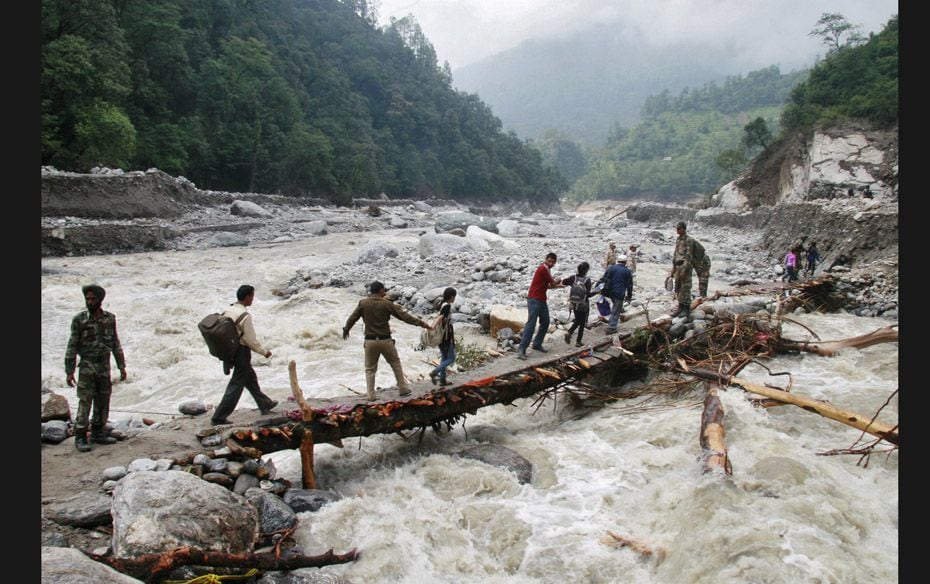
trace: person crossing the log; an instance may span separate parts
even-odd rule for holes
[[[625,301],[628,302],[632,301],[633,283],[633,275],[626,265],[628,260],[624,253],[617,257],[617,263],[607,268],[599,281],[605,283],[600,293],[611,300],[611,312],[605,333],[609,335],[617,333],[620,315],[624,310],[623,306]]]
[[[364,323],[364,364],[366,380],[367,398],[371,402],[377,399],[375,391],[375,380],[379,359],[383,356],[393,371],[399,391],[400,396],[410,395],[411,391],[403,372],[402,365],[391,332],[389,321],[392,316],[410,324],[431,330],[436,327],[409,313],[400,305],[393,302],[387,298],[387,289],[381,281],[373,281],[369,286],[369,295],[361,300],[346,321],[343,331],[343,339],[348,340],[349,332],[360,317]]]
[[[702,262],[706,255],[700,243],[686,233],[687,227],[685,221],[679,221],[676,226],[676,231],[678,235],[674,252],[672,266],[669,275],[674,277],[677,306],[670,314],[674,316],[681,316],[687,319],[690,315],[691,304],[692,270],[696,269],[698,261]],[[706,272],[709,276],[709,264]],[[706,284],[703,292],[706,294]]]
[[[785,270],[786,272],[785,277],[786,281],[790,283],[798,280],[798,269],[797,265],[798,261],[798,247],[791,247],[785,257]]]
[[[444,326],[444,333],[439,345],[440,353],[440,362],[429,374],[431,380],[434,385],[446,386],[451,384],[447,381],[446,369],[456,360],[455,340],[451,312],[457,293],[456,289],[452,287],[446,287],[443,293],[442,304],[439,313],[440,320],[436,326]]]
[[[224,311],[223,315],[233,320],[240,335],[239,342],[233,361],[233,371],[220,402],[211,416],[211,424],[215,426],[229,424],[228,416],[236,409],[244,388],[248,391],[258,406],[262,416],[267,414],[279,404],[261,390],[256,373],[251,363],[251,355],[253,351],[267,358],[272,357],[272,351],[264,347],[257,338],[251,314],[247,309],[253,304],[255,296],[255,287],[244,283],[236,291],[237,301]],[[243,318],[238,320],[244,314]]]
[[[92,450],[90,444],[115,444],[117,440],[103,431],[108,418],[112,386],[110,374],[110,359],[112,354],[120,374],[120,381],[126,381],[127,375],[124,353],[118,336],[115,315],[101,308],[106,292],[102,286],[91,284],[82,287],[86,308],[72,318],[70,329],[70,335],[65,354],[66,384],[76,388],[78,407],[74,423],[75,448],[82,453]],[[91,430],[89,444],[87,435],[89,417]],[[77,370],[79,375],[76,383],[74,374]]]
[[[812,241],[806,251],[806,262],[805,271],[809,276],[813,277],[816,267],[816,265],[820,258],[819,252],[816,245],[816,242]]]
[[[616,263],[617,254],[616,243],[613,241],[608,241],[608,249],[603,265],[606,268]]]
[[[577,273],[561,281],[570,291],[569,302],[571,311],[573,315],[573,323],[565,334],[564,339],[567,344],[571,342],[572,335],[577,327],[578,332],[575,347],[582,347],[582,338],[590,313],[590,299],[593,295],[591,278],[587,276],[590,268],[589,263],[584,261],[577,265]]]
[[[527,358],[526,351],[532,341],[532,349],[544,353],[549,351],[543,347],[543,341],[547,333],[550,322],[550,318],[547,301],[548,289],[565,287],[560,278],[554,278],[551,273],[551,269],[557,262],[557,255],[551,251],[546,256],[544,261],[539,265],[534,273],[527,295],[528,320],[523,328],[517,358],[523,360]],[[537,321],[539,329],[536,331]]]
[[[628,256],[628,262],[627,266],[630,271],[635,275],[637,267],[638,251],[638,245],[636,244],[629,245],[627,256]]]

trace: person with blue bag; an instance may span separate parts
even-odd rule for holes
[[[456,360],[455,339],[453,325],[451,317],[452,304],[454,303],[457,293],[456,289],[452,287],[446,287],[443,293],[442,303],[439,313],[439,318],[436,324],[443,332],[439,345],[440,353],[440,362],[429,374],[431,380],[434,385],[446,386],[451,385],[447,380],[446,369]]]

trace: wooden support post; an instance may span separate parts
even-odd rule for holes
[[[301,410],[303,421],[308,423],[304,428],[304,433],[299,446],[302,466],[302,486],[306,489],[316,489],[315,473],[313,469],[314,447],[313,433],[309,424],[313,417],[313,412],[306,400],[298,383],[296,369],[296,362],[291,360],[288,366],[289,376],[292,393]]]

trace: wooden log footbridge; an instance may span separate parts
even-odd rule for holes
[[[504,357],[454,378],[460,381],[447,386],[433,386],[426,382],[416,382],[410,395],[371,401],[358,397],[307,400],[298,383],[295,361],[289,363],[290,385],[299,409],[290,415],[268,419],[253,427],[233,429],[226,439],[226,447],[233,454],[254,459],[279,450],[299,449],[303,461],[303,488],[316,488],[313,470],[313,445],[323,443],[342,446],[342,439],[394,432],[406,437],[405,433],[452,426],[483,407],[511,402],[563,386],[581,383],[586,378],[603,375],[608,387],[645,376],[649,368],[687,375],[740,388],[780,403],[790,403],[854,427],[897,446],[898,427],[879,424],[869,417],[821,405],[810,399],[783,391],[745,382],[734,375],[756,355],[769,355],[776,351],[801,350],[825,355],[837,347],[860,347],[897,340],[896,325],[828,347],[829,343],[799,343],[781,338],[779,326],[745,314],[723,318],[727,342],[726,359],[720,362],[714,375],[688,367],[688,361],[707,367],[705,360],[714,352],[713,332],[673,343],[668,333],[673,321],[666,313],[651,322],[647,310],[626,313],[620,332],[609,336],[599,335],[596,328],[588,332],[593,342],[581,349],[557,351],[562,339],[551,341],[549,352],[529,351],[527,361]],[[740,289],[717,294],[707,300],[728,296],[774,293],[780,295],[788,287],[803,289],[801,295],[791,296],[786,304],[818,304],[834,288],[828,278],[785,285],[780,283],[753,289]],[[735,350],[732,341],[738,334],[747,340],[743,350]],[[632,326],[626,322],[641,315],[647,317],[646,325]],[[706,299],[696,299],[691,306],[696,309]],[[394,389],[382,391],[381,396],[396,393]],[[718,453],[722,447],[717,443],[712,449]]]
[[[282,417],[272,418],[253,428],[232,430],[226,445],[235,453],[256,458],[264,454],[289,449],[300,449],[304,458],[304,487],[313,488],[312,469],[312,444],[329,443],[341,446],[342,439],[377,434],[398,433],[433,428],[439,431],[444,424],[449,428],[469,414],[475,414],[479,408],[500,404],[508,405],[515,401],[592,375],[617,371],[618,361],[630,353],[622,347],[623,339],[630,337],[634,332],[625,331],[608,337],[600,336],[596,342],[581,349],[556,353],[555,347],[548,353],[530,352],[528,360],[522,361],[512,357],[501,358],[484,367],[455,376],[459,381],[447,386],[433,386],[428,383],[416,383],[410,395],[372,401],[357,398],[317,399],[307,400],[299,386],[294,360],[288,364],[292,391],[300,409],[300,418]],[[421,385],[430,388],[425,392],[416,391]],[[380,394],[395,393],[396,388]]]

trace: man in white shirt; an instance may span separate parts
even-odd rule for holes
[[[243,390],[247,389],[259,407],[262,416],[268,413],[279,404],[261,391],[256,374],[251,364],[251,352],[253,351],[267,358],[271,358],[272,352],[263,347],[256,336],[251,316],[246,309],[253,304],[255,288],[250,285],[241,285],[237,291],[237,302],[232,304],[223,314],[236,322],[243,313],[247,313],[236,325],[240,336],[239,346],[233,362],[233,372],[222,399],[214,411],[211,421],[213,425],[229,424],[227,417],[235,410]]]

